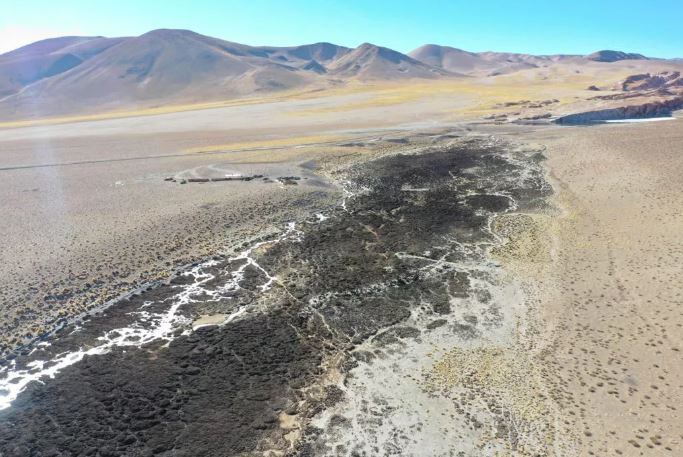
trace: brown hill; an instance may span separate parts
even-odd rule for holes
[[[456,77],[464,74],[489,77],[519,71],[540,72],[543,78],[558,74],[578,74],[586,68],[608,67],[601,63],[627,59],[643,59],[641,55],[604,50],[586,57],[558,55],[544,56],[495,52],[474,53],[446,46],[425,45],[406,55],[388,48],[365,43],[354,49],[323,42],[291,47],[250,46],[201,35],[187,30],[160,29],[135,37],[115,38],[93,37],[64,37],[40,41],[0,56],[0,118],[5,120],[156,106],[168,104],[215,101],[267,92],[299,88],[317,88],[344,83],[351,80],[368,81],[422,78],[431,79]],[[659,80],[659,76],[651,78],[653,85]],[[669,69],[657,68],[655,74]],[[639,72],[653,71],[649,67]]]
[[[338,83],[339,79],[373,79],[432,78],[452,75],[442,69],[434,68],[390,49],[364,44],[355,49],[324,43],[287,47],[250,46],[209,37],[185,30],[159,29],[137,37],[110,39],[98,37],[66,37],[40,42],[0,56],[0,64],[7,67],[4,84],[0,84],[0,111],[2,118],[23,118],[141,106],[152,106],[170,103],[212,101],[269,91],[290,89],[314,84],[325,85],[332,78]],[[31,73],[24,70],[26,61],[30,61]]]
[[[292,47],[263,47],[257,48],[262,50],[267,54],[269,58],[285,62],[314,61],[324,64],[331,62],[348,53],[353,49],[324,42]]]
[[[427,44],[408,53],[411,57],[428,65],[440,68],[452,72],[474,75],[492,75],[509,73],[525,69],[546,66],[554,62],[574,57],[561,55],[547,56],[539,56],[524,54],[497,52],[489,52],[475,53],[456,48],[431,44]]]
[[[329,69],[332,74],[344,77],[354,77],[360,79],[387,79],[412,78],[434,78],[451,75],[449,71],[426,64],[406,55],[393,50],[368,43],[364,43],[331,64]]]
[[[586,59],[601,62],[605,62],[610,63],[619,61],[624,60],[646,60],[649,58],[641,54],[633,53],[626,53],[621,51],[607,50],[601,50],[586,56]]]
[[[410,52],[408,55],[413,58],[426,64],[449,71],[467,73],[479,68],[483,60],[475,53],[468,52],[463,50],[446,46],[442,46],[431,44],[427,44]]]
[[[271,59],[269,50],[229,42],[182,30],[156,30],[137,37],[126,39],[79,64],[27,86],[20,92],[6,98],[2,103],[5,112],[10,112],[16,117],[25,117],[35,113],[35,100],[40,100],[40,115],[81,111],[89,107],[101,109],[176,101],[197,101],[226,98],[264,90],[292,88],[310,82],[309,75],[318,76],[315,72],[302,71],[277,59]]]
[[[0,99],[18,92],[28,85],[40,80],[65,72],[124,40],[122,38],[84,37],[71,36],[44,40],[28,45],[7,53],[0,55]]]

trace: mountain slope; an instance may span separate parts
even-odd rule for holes
[[[621,51],[607,50],[602,50],[593,53],[586,56],[586,59],[601,62],[611,63],[623,60],[648,60],[648,58],[642,54],[632,53],[626,53]]]
[[[364,43],[331,64],[329,68],[330,73],[338,76],[362,79],[388,79],[411,78],[435,78],[441,76],[449,76],[449,71],[434,67],[414,59],[406,55],[393,50],[368,43]]]
[[[407,78],[431,78],[456,76],[447,70],[436,68],[393,50],[366,43],[354,49],[323,42],[306,45],[286,47],[250,46],[201,35],[188,30],[158,29],[137,37],[110,39],[98,37],[66,37],[35,43],[0,57],[0,66],[4,61],[8,68],[7,75],[11,75],[0,88],[0,116],[4,118],[21,118],[175,103],[211,101],[264,92],[335,83],[349,79],[370,80],[389,80]],[[31,61],[29,73],[24,71],[23,61]]]
[[[0,55],[0,98],[8,96],[39,80],[57,75],[77,66],[89,59],[124,40],[123,38],[83,37],[72,36],[43,40]]]
[[[324,42],[292,47],[261,47],[257,48],[267,53],[270,59],[288,62],[292,62],[307,61],[305,62],[315,61],[324,65],[337,59],[349,53],[352,49],[345,47]]]
[[[21,112],[35,107],[32,101],[41,99],[43,113],[63,111],[77,111],[86,106],[108,108],[153,102],[218,99],[265,90],[292,88],[310,82],[310,75],[317,77],[315,72],[299,71],[295,67],[270,59],[268,50],[225,41],[182,30],[156,30],[140,36],[124,40],[78,65],[27,87],[20,93],[4,101],[16,115],[29,114]]]
[[[476,69],[482,65],[483,59],[476,54],[452,47],[427,44],[412,51],[407,55],[423,63],[449,71],[466,73]]]
[[[526,54],[495,52],[474,53],[451,47],[431,44],[427,44],[410,52],[409,56],[423,63],[451,72],[475,75],[491,75],[507,73],[525,69],[543,66],[553,62],[573,57],[560,55],[550,56],[538,56]]]

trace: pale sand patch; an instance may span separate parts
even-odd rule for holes
[[[337,135],[308,135],[306,136],[296,136],[285,138],[281,138],[266,140],[262,140],[243,142],[217,144],[188,148],[182,151],[189,153],[196,153],[213,152],[227,150],[255,148],[267,148],[309,145],[324,143],[328,143],[334,140],[338,140],[344,137]]]
[[[563,211],[550,225],[546,232],[554,236],[551,267],[538,281],[548,348],[543,359],[550,376],[546,378],[554,399],[564,412],[564,421],[580,438],[579,455],[682,455],[681,408],[683,397],[681,350],[683,259],[683,189],[681,185],[683,173],[683,120],[665,122],[545,130],[531,136],[548,146],[548,166],[555,181],[556,201]]]
[[[163,181],[166,176],[174,176],[187,171],[234,168],[240,173],[276,176],[313,176],[313,172],[299,166],[301,162],[351,153],[349,149],[307,147],[210,154],[172,154],[187,143],[178,137],[90,136],[76,138],[35,140],[25,129],[26,138],[20,141],[1,141],[0,165],[22,167],[1,171],[0,229],[4,243],[0,258],[0,299],[5,311],[0,322],[0,353],[50,329],[55,320],[80,313],[87,307],[98,306],[149,281],[165,279],[175,268],[216,254],[236,243],[278,226],[280,217],[294,218],[291,208],[284,214],[287,202],[304,198],[322,202],[327,193],[336,201],[336,191],[318,179],[304,179],[296,186],[283,187],[261,181],[186,185]],[[215,144],[223,142],[225,137],[193,133],[192,138],[201,137]],[[69,163],[63,166],[49,165],[55,163]]]
[[[216,314],[212,315],[202,316],[194,320],[192,327],[193,331],[205,327],[216,326],[221,325],[225,323],[229,316],[230,315],[224,314]]]

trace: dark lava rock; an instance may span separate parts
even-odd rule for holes
[[[194,456],[247,455],[258,451],[259,444],[270,437],[278,426],[278,414],[303,400],[303,391],[323,375],[321,363],[327,354],[342,355],[341,371],[349,371],[361,362],[373,363],[373,351],[350,351],[357,345],[376,335],[394,342],[419,337],[421,330],[401,324],[417,306],[436,315],[451,313],[451,299],[470,295],[469,275],[451,266],[473,254],[457,246],[493,242],[487,223],[492,215],[510,210],[513,203],[522,208],[550,194],[538,162],[522,155],[510,160],[506,144],[475,138],[447,148],[435,148],[419,154],[387,156],[349,169],[350,191],[360,191],[323,223],[301,223],[302,237],[271,244],[252,253],[259,265],[221,259],[203,271],[214,276],[202,286],[222,297],[222,301],[206,293],[180,311],[189,318],[209,310],[231,312],[248,302],[264,312],[250,314],[221,327],[207,327],[186,336],[179,336],[166,347],[161,340],[140,348],[119,348],[106,355],[88,357],[41,384],[32,383],[7,410],[0,411],[0,457],[57,455]],[[46,350],[55,354],[95,342],[107,330],[128,326],[136,311],[162,312],[179,289],[197,279],[182,274],[90,318],[77,333],[66,327]],[[305,415],[341,401],[344,392],[335,386],[326,388],[321,399],[299,412]],[[315,455],[310,442],[320,430],[308,427],[298,455]],[[476,335],[477,320],[455,325],[453,330],[465,338]],[[239,289],[222,289],[239,267],[244,269]],[[267,281],[265,271],[277,276],[280,283],[265,293],[260,287]],[[25,365],[31,356],[18,356],[17,363]],[[282,177],[294,183],[298,177]],[[437,319],[428,326],[443,325]]]
[[[234,455],[253,450],[266,431],[274,427],[278,412],[272,406],[289,398],[291,384],[295,381],[306,383],[313,377],[321,358],[321,351],[315,338],[306,337],[300,318],[280,310],[270,314],[239,321],[224,329],[210,328],[197,335],[179,338],[153,356],[143,351],[116,351],[104,357],[93,357],[90,363],[73,365],[49,382],[26,391],[9,410],[0,413],[0,455],[7,456],[47,455],[47,449],[55,449],[61,455],[84,455],[88,449],[99,449],[100,455],[152,455],[169,450],[180,456],[215,455]],[[208,345],[220,347],[222,352],[209,354],[194,349]],[[201,370],[194,366],[181,367],[189,357]]]
[[[443,326],[447,324],[448,321],[444,319],[437,319],[426,325],[427,329],[432,330]]]

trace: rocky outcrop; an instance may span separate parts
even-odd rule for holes
[[[629,76],[620,83],[620,89],[624,91],[645,90],[652,90],[683,85],[683,80],[679,71],[675,71],[671,72],[664,72],[657,74],[652,74],[648,73],[642,74],[637,74]]]
[[[672,115],[673,111],[683,109],[683,96],[673,98],[662,101],[651,102],[639,105],[631,105],[622,107],[585,112],[572,114],[560,117],[555,122],[559,124],[587,124],[611,120],[630,119],[639,119],[663,117],[667,117]]]

